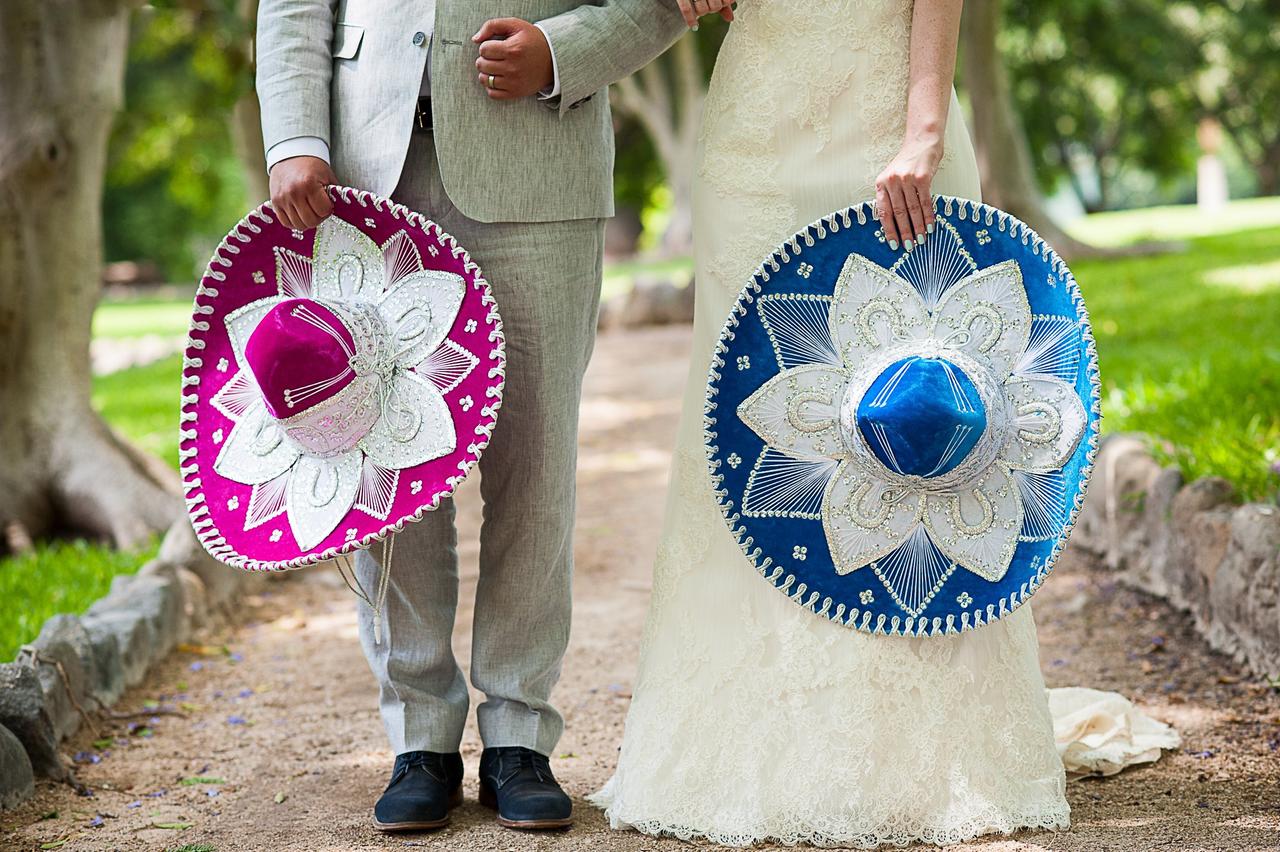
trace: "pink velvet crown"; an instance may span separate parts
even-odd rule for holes
[[[367,546],[439,505],[478,460],[496,422],[505,365],[500,318],[487,283],[463,249],[433,223],[395,203],[361,191],[333,187],[334,214],[312,232],[290,231],[276,222],[269,205],[252,212],[222,241],[199,287],[184,367],[180,455],[189,513],[198,536],[211,555],[251,571],[295,568]]]

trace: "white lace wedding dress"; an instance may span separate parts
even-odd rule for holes
[[[920,840],[943,844],[1024,827],[1067,827],[1064,773],[1038,662],[1035,626],[1029,605],[987,628],[953,637],[912,639],[865,635],[809,613],[763,582],[730,535],[712,496],[702,438],[703,398],[712,350],[730,307],[757,264],[788,236],[824,214],[871,197],[876,174],[895,154],[904,136],[912,0],[743,0],[719,56],[705,109],[695,195],[696,311],[694,349],[642,657],[616,775],[595,797],[614,826],[740,846],[764,840],[863,847]],[[953,96],[942,164],[933,185],[937,192],[977,199],[979,183],[974,155]]]

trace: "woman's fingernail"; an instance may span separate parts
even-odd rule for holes
[[[928,234],[932,234],[934,231],[934,223],[928,223],[926,229]]]
[[[923,244],[925,240],[925,236],[922,234],[916,234],[916,240],[917,244]]]
[[[908,239],[904,241],[904,248],[909,251],[913,249],[914,245],[913,241]]]
[[[699,29],[699,24],[694,24],[692,28],[692,31],[697,32]]]
[[[888,243],[890,249],[896,251],[898,248],[898,243],[896,240],[890,239]]]

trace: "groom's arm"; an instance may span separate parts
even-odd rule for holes
[[[278,155],[285,149],[327,158],[330,135],[330,88],[333,62],[331,51],[337,0],[261,0],[257,20],[256,88],[261,106],[264,141],[269,166],[284,158]]]
[[[596,92],[638,70],[667,49],[687,28],[675,0],[595,0],[562,14],[536,22],[553,46],[560,87],[560,111],[562,115],[570,108]]]

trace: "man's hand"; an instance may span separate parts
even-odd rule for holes
[[[473,37],[473,42],[479,44],[479,56],[476,61],[479,83],[486,87],[488,96],[496,100],[518,99],[534,95],[553,86],[554,74],[551,49],[543,32],[533,24],[517,18],[500,18],[487,21]]]
[[[305,230],[315,227],[332,213],[333,205],[326,190],[326,185],[338,183],[329,165],[322,159],[310,156],[299,156],[281,160],[271,168],[269,179],[271,203],[282,225],[295,230]]]

